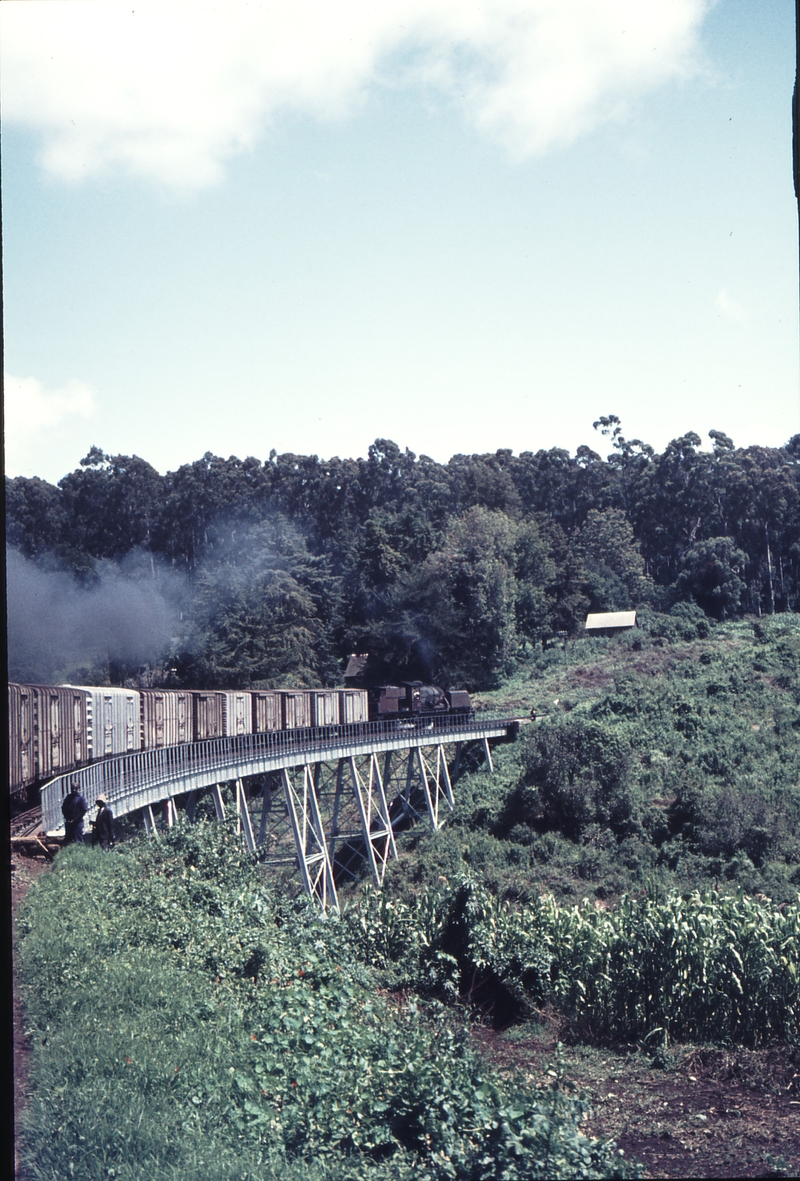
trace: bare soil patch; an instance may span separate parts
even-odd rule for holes
[[[649,1178],[744,1178],[800,1176],[800,1052],[781,1047],[757,1051],[680,1047],[666,1053],[659,1067],[641,1052],[612,1051],[582,1046],[566,1046],[563,1051],[566,1080],[589,1098],[593,1109],[583,1129],[590,1135],[615,1141],[628,1157],[641,1161]],[[556,1058],[559,1022],[552,1017],[539,1032],[527,1039],[512,1040],[487,1028],[477,1028],[474,1035],[480,1049],[497,1068],[523,1072],[535,1085],[549,1085],[554,1080],[547,1073]]]

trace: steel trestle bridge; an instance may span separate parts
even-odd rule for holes
[[[490,772],[493,768],[490,742],[514,740],[521,720],[511,718],[431,716],[413,722],[379,721],[301,730],[261,732],[169,746],[110,758],[50,780],[41,790],[42,826],[45,834],[63,834],[61,802],[75,780],[91,808],[100,794],[106,796],[117,818],[140,812],[147,830],[157,837],[160,823],[170,826],[176,821],[180,804],[191,821],[201,795],[209,791],[217,818],[225,819],[225,788],[236,814],[238,830],[247,848],[265,862],[299,869],[302,888],[324,908],[338,908],[336,883],[367,861],[375,885],[382,885],[389,860],[396,858],[394,832],[424,818],[437,831],[454,805],[453,786],[465,754],[478,744]]]

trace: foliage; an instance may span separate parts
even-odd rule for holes
[[[685,552],[676,585],[679,592],[692,597],[699,606],[715,618],[722,619],[739,611],[746,584],[741,577],[746,560],[745,554],[737,548],[730,537],[716,537],[698,543]]]
[[[575,907],[560,907],[550,895],[541,895],[525,905],[502,902],[467,878],[453,887],[427,893],[410,902],[368,896],[358,911],[357,928],[367,957],[396,970],[408,987],[443,991],[458,985],[461,992],[487,1006],[515,1000],[520,1014],[527,1005],[554,1004],[585,1032],[626,1042],[686,1040],[758,1045],[774,1041],[796,1041],[800,1032],[800,904],[777,907],[766,899],[671,894],[662,900],[625,898],[613,911],[587,902]]]
[[[401,836],[402,861],[391,869],[391,889],[409,893],[444,876],[450,882],[467,871],[499,897],[532,898],[543,890],[565,901],[586,896],[611,901],[625,893],[642,897],[652,882],[664,891],[721,890],[766,894],[778,903],[793,901],[800,883],[800,719],[800,631],[793,617],[713,626],[696,605],[680,603],[668,614],[645,611],[642,630],[614,639],[583,639],[570,644],[567,656],[559,648],[534,654],[500,690],[477,695],[478,706],[525,718],[534,706],[539,720],[522,728],[518,743],[495,749],[493,776],[479,768],[459,777],[453,812],[444,831],[432,838],[419,829]]]
[[[158,843],[129,842],[108,855],[75,846],[59,855],[54,869],[30,891],[20,929],[20,965],[34,1056],[34,1094],[25,1116],[27,1164],[34,1178],[208,1179],[238,1177],[442,1178],[622,1177],[639,1175],[612,1147],[586,1138],[578,1130],[586,1105],[555,1077],[551,1088],[532,1089],[518,1080],[492,1075],[470,1048],[466,1034],[441,1005],[397,1001],[382,993],[374,967],[357,953],[350,922],[320,918],[306,903],[275,899],[233,834],[213,824],[175,828]]]
[[[643,441],[626,439],[618,417],[605,414],[594,425],[612,446],[606,460],[584,444],[573,457],[563,449],[455,456],[444,465],[378,438],[361,460],[271,453],[267,459],[206,456],[163,476],[138,456],[110,456],[95,448],[55,487],[37,478],[7,480],[8,544],[43,571],[67,570],[89,584],[103,561],[117,563],[126,579],[125,556],[140,552],[149,558],[153,583],[160,568],[185,575],[178,607],[182,622],[169,645],[161,642],[146,671],[112,662],[112,679],[240,684],[338,679],[342,658],[354,650],[390,655],[400,672],[474,688],[495,687],[539,646],[561,631],[577,636],[588,611],[671,606],[680,600],[716,619],[796,611],[800,598],[800,449],[795,438],[782,448],[737,448],[722,431],[710,431],[710,452],[693,431],[671,441],[660,455]],[[44,677],[47,667],[71,668],[69,661],[43,659],[24,675]]]

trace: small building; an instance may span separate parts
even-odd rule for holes
[[[344,676],[345,688],[364,688],[368,675],[368,669],[369,655],[365,653],[363,654],[351,654],[348,661]]]
[[[635,610],[587,614],[585,632],[591,635],[613,636],[625,631],[638,627]]]

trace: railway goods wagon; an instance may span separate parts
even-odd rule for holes
[[[89,761],[88,708],[88,692],[84,689],[61,686],[31,686],[34,698],[34,730],[36,737],[36,773],[38,779],[48,778],[71,770]]]
[[[35,714],[34,692],[31,686],[13,684],[8,685],[9,731],[9,790],[12,795],[21,791],[34,783],[36,779]]]
[[[451,712],[462,714],[472,714],[472,705],[470,695],[467,691],[461,690],[449,690],[446,695],[449,700]]]
[[[252,705],[252,728],[254,732],[267,732],[281,729],[283,720],[281,691],[277,690],[258,690],[251,693]]]
[[[226,691],[221,694],[223,701],[223,726],[225,735],[240,735],[253,732],[253,710],[250,691]]]
[[[137,690],[108,687],[93,687],[85,690],[88,698],[88,716],[90,739],[89,756],[94,760],[113,755],[130,753],[142,749],[142,716],[141,695]]]
[[[283,721],[282,729],[300,729],[309,728],[314,724],[313,719],[314,704],[313,700],[314,692],[309,690],[281,690]]]
[[[225,732],[225,693],[216,691],[191,691],[189,695],[192,701],[193,737],[195,741],[218,738],[223,736]]]
[[[186,691],[140,690],[143,749],[151,749],[189,742],[193,739],[192,695]]]
[[[345,689],[339,691],[340,705],[340,720],[342,724],[353,724],[369,721],[369,708],[367,691],[358,689]]]
[[[316,690],[311,693],[313,707],[312,724],[318,728],[338,725],[340,720],[340,707],[339,692],[335,690]]]

